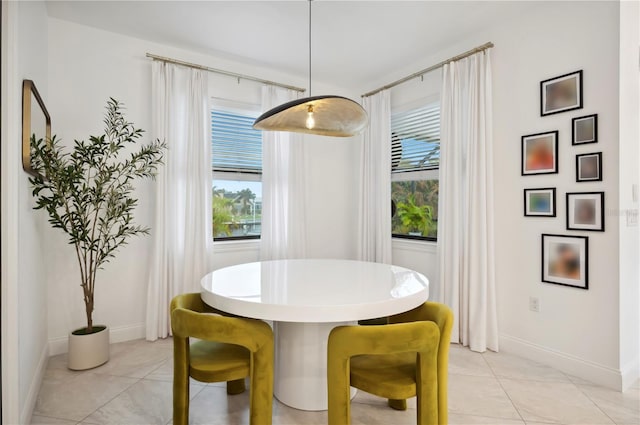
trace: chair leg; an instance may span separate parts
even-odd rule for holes
[[[245,386],[245,382],[244,378],[242,379],[235,380],[229,381],[227,381],[227,394],[230,395],[235,395],[240,394],[244,392],[246,388]]]
[[[189,411],[189,378],[188,365],[189,354],[188,341],[174,336],[174,371],[173,394],[173,425],[188,425]]]
[[[401,411],[407,410],[407,404],[406,399],[388,399],[388,406],[396,410],[403,410]]]
[[[272,425],[273,393],[273,343],[266,344],[259,350],[251,354],[253,364],[251,368],[250,383],[250,425]]]
[[[446,425],[446,422],[440,420],[438,410],[438,404],[437,361],[436,353],[418,353],[416,380],[417,406],[417,421],[418,425],[429,425],[442,424]]]
[[[351,416],[350,409],[351,405],[350,394],[350,358],[341,358],[330,349],[328,350],[328,363],[327,372],[328,380],[327,384],[328,394],[328,425],[351,425]]]

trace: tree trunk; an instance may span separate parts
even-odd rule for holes
[[[86,305],[87,326],[87,334],[91,334],[93,330],[92,316],[93,308],[93,298],[91,295],[90,300],[87,300]]]
[[[80,286],[82,286],[84,294],[85,309],[87,321],[87,334],[91,334],[93,331],[93,327],[92,314],[94,307],[94,302],[93,295],[90,290],[90,283],[84,283]]]

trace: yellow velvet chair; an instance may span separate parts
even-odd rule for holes
[[[404,399],[418,395],[417,417],[419,425],[438,424],[437,373],[437,358],[440,333],[437,324],[430,322],[415,322],[390,325],[353,326],[342,326],[333,329],[329,336],[327,372],[328,384],[328,425],[350,425],[350,386],[388,399]]]
[[[436,323],[440,330],[440,340],[438,352],[437,378],[438,380],[438,412],[439,424],[448,424],[448,363],[451,334],[454,318],[451,309],[446,305],[434,302],[426,302],[415,309],[396,315],[390,316],[388,321],[390,324],[423,321],[430,321]],[[402,410],[406,408],[406,400],[390,400],[389,405],[394,408]]]
[[[189,376],[201,382],[227,382],[227,394],[239,394],[245,390],[244,378],[250,376],[250,425],[268,425],[272,423],[273,373],[273,334],[270,326],[260,320],[215,315],[210,313],[225,314],[208,306],[202,301],[199,292],[175,296],[170,305],[174,350],[173,419],[174,425],[187,425],[189,416]],[[201,340],[190,344],[190,337]]]

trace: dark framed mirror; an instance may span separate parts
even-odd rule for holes
[[[31,148],[30,141],[33,135],[37,140],[42,139],[48,141],[51,137],[51,120],[45,105],[32,80],[23,80],[23,91],[22,144],[22,163],[24,171],[32,175],[38,174],[33,170],[31,158]]]

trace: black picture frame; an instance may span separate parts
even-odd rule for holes
[[[521,176],[545,174],[558,174],[558,146],[559,130],[552,131],[527,135],[521,137]],[[551,152],[553,156],[551,166],[544,167],[546,158],[531,158],[531,155],[540,156],[544,156],[545,153],[538,154],[532,151],[539,148],[529,146],[538,143],[540,151],[547,149],[546,155]],[[533,161],[538,162],[543,161],[542,166],[531,166]],[[552,143],[551,149],[544,144]]]
[[[541,234],[541,278],[542,282],[580,289],[589,290],[589,262],[588,247],[589,238],[585,236],[575,236],[551,234]]]
[[[583,108],[583,70],[577,71],[551,78],[540,82],[540,108],[541,116],[545,116],[569,111]],[[567,90],[569,96],[575,96],[575,99],[562,99],[561,96],[567,96]],[[561,105],[553,105],[558,102]],[[559,94],[553,94],[554,92]]]
[[[524,217],[556,217],[556,188],[526,188],[524,191]],[[536,211],[536,208],[532,206],[533,202],[532,195],[536,194],[544,194],[548,195],[549,202],[548,203],[549,207],[544,211]],[[545,202],[543,198],[541,202]]]
[[[605,192],[568,192],[566,195],[566,230],[591,231],[605,232]]]
[[[578,117],[572,119],[572,145],[578,145],[589,144],[598,142],[598,113],[589,115]],[[585,137],[585,132],[590,133],[589,137]]]
[[[590,153],[580,154],[576,155],[576,182],[587,182],[602,181],[602,152],[592,152]]]

